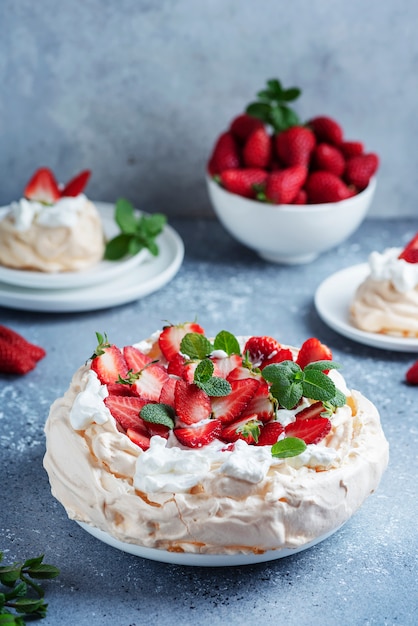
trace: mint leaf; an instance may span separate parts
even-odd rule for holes
[[[345,394],[338,389],[336,389],[336,391],[335,395],[330,402],[330,403],[336,407],[341,407],[345,405],[347,401]]]
[[[321,371],[335,369],[340,369],[341,365],[333,361],[327,360],[323,360],[319,361],[315,361],[310,363],[306,365],[303,371],[306,373],[307,371],[315,369]]]
[[[218,397],[230,395],[232,389],[230,384],[227,380],[220,377],[211,377],[208,381],[200,382],[195,381],[198,386],[208,395],[212,397]]]
[[[296,456],[302,453],[307,447],[305,443],[302,439],[295,437],[289,437],[282,439],[274,444],[271,449],[272,456],[276,458],[287,458],[291,457]]]
[[[117,200],[115,208],[115,220],[122,232],[127,234],[135,232],[137,224],[137,220],[134,213],[134,209],[131,203],[125,199],[122,198]]]
[[[335,384],[333,382],[328,376],[321,371],[311,369],[306,371],[306,367],[303,372],[304,373],[303,388],[303,395],[308,398],[316,400],[329,401],[335,396],[336,390]]]
[[[145,405],[140,411],[140,417],[145,421],[156,424],[161,424],[171,429],[174,428],[174,420],[175,414],[173,408],[169,405],[163,403],[157,404],[150,403]]]
[[[128,234],[121,233],[107,243],[105,249],[104,258],[107,260],[114,261],[119,260],[129,253],[129,243],[131,238]]]
[[[180,345],[180,349],[181,353],[186,355],[193,359],[203,359],[209,355],[212,351],[213,347],[209,340],[202,334],[198,333],[187,333],[183,338]]]
[[[222,350],[228,354],[228,356],[235,354],[241,355],[240,347],[239,343],[235,336],[228,331],[222,330],[216,336],[214,342],[214,346],[215,350]]]
[[[194,381],[197,383],[204,383],[208,381],[212,377],[214,369],[214,363],[209,359],[205,358],[198,364],[195,370],[194,375]]]
[[[124,199],[120,199],[116,202],[115,213],[115,220],[122,232],[106,243],[104,258],[113,261],[123,258],[127,254],[133,255],[138,253],[141,249],[146,248],[155,256],[159,254],[159,249],[155,241],[156,237],[160,234],[167,220],[165,215],[158,213],[150,215],[141,214],[137,215],[131,203]]]
[[[278,402],[281,407],[288,409],[292,409],[296,406],[303,395],[303,384],[299,381],[293,381],[285,385],[281,385],[277,383],[272,385],[270,389],[271,394]]]

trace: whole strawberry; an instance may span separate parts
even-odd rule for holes
[[[301,165],[297,165],[278,171],[273,172],[267,177],[265,192],[265,197],[267,201],[276,204],[288,204],[292,203],[305,183],[307,175],[307,168]]]
[[[271,137],[263,126],[258,128],[251,133],[246,142],[243,149],[243,160],[246,167],[251,168],[267,168],[270,162],[272,154],[272,144]]]
[[[347,183],[355,186],[360,191],[366,188],[368,185],[372,176],[374,175],[378,168],[379,162],[378,156],[372,152],[368,154],[364,154],[352,157],[347,160],[345,172],[344,176]]]
[[[240,169],[232,169],[224,170],[219,176],[220,182],[225,189],[229,192],[249,198],[255,198],[258,190],[264,185],[268,176],[267,171],[259,168],[244,168]]]
[[[333,119],[327,116],[318,116],[313,118],[308,122],[308,126],[312,129],[318,142],[324,142],[339,146],[340,146],[343,141],[343,131],[340,125]]]
[[[330,172],[324,171],[318,171],[310,174],[306,182],[305,187],[308,199],[308,203],[313,204],[319,204],[333,202],[338,202],[353,196],[356,193],[348,187],[340,178]]]
[[[303,126],[294,126],[277,134],[275,138],[275,146],[277,155],[282,163],[286,166],[302,165],[308,167],[312,151],[314,150],[316,142],[314,134],[310,129]]]
[[[208,170],[211,175],[216,175],[226,169],[236,168],[240,167],[240,160],[238,148],[236,141],[231,132],[223,132],[217,140],[208,164]]]
[[[263,127],[264,126],[261,120],[247,114],[248,113],[244,113],[239,115],[235,118],[231,122],[229,130],[233,135],[239,142],[244,143],[251,133],[255,130]]]
[[[316,146],[312,156],[312,165],[313,169],[327,171],[332,173],[339,177],[341,177],[345,169],[346,163],[342,153],[336,146],[322,142]]]

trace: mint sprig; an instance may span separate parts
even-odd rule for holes
[[[214,368],[213,362],[209,359],[205,357],[197,366],[194,373],[194,383],[209,396],[214,397],[219,397],[228,395],[232,389],[230,383],[224,378],[213,376]]]
[[[292,126],[299,125],[300,120],[296,112],[288,106],[288,103],[297,99],[301,95],[301,90],[296,87],[285,89],[278,79],[271,79],[267,81],[267,87],[261,91],[257,93],[258,100],[249,104],[245,110],[248,114],[261,120],[272,127],[276,134]]]
[[[182,354],[187,355],[191,359],[203,359],[207,357],[212,351],[213,347],[210,341],[209,341],[202,333],[187,333],[183,338],[180,345],[180,350]]]
[[[214,350],[223,350],[229,357],[233,354],[241,354],[239,342],[233,334],[225,330],[221,330],[216,336],[214,342]]]
[[[322,370],[338,369],[340,367],[336,362],[326,360],[310,363],[302,370],[298,364],[293,361],[284,361],[280,363],[266,366],[262,371],[263,378],[271,384],[270,392],[277,400],[281,406],[287,409],[293,409],[303,397],[322,402],[334,407],[343,406],[346,400],[345,395],[337,389],[332,380]]]
[[[272,446],[271,451],[272,456],[276,458],[289,458],[295,456],[297,456],[306,450],[306,443],[302,439],[295,437],[287,437],[278,441]]]
[[[59,570],[54,566],[43,563],[43,555],[35,558],[28,559],[23,563],[15,563],[11,565],[0,565],[0,582],[3,587],[0,586],[0,624],[21,626],[25,624],[24,619],[38,619],[46,617],[47,605],[44,601],[44,589],[33,580],[52,579],[59,575]],[[4,553],[0,552],[0,563]]]
[[[165,215],[158,213],[150,215],[142,214],[138,215],[129,201],[125,199],[120,199],[116,202],[115,213],[115,220],[121,231],[121,232],[112,239],[107,242],[105,250],[104,259],[112,261],[118,260],[128,255],[134,255],[146,247],[152,255],[157,256],[159,252],[155,239],[162,231],[166,223],[167,219]]]
[[[148,404],[144,405],[140,411],[140,417],[145,421],[150,423],[159,424],[166,426],[171,429],[173,429],[175,424],[174,425],[175,414],[174,409],[170,405],[162,403],[154,404],[153,402]]]

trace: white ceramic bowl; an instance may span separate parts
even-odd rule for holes
[[[376,187],[376,180],[374,176],[365,190],[353,197],[336,203],[328,203],[313,205],[273,205],[245,198],[228,192],[208,176],[207,181],[209,195],[214,209],[219,219],[227,231],[241,243],[254,250],[262,257],[268,261],[285,264],[298,264],[310,262],[323,252],[336,246],[351,236],[363,221],[371,203]]]

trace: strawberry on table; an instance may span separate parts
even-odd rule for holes
[[[411,385],[418,385],[418,360],[417,360],[410,366],[405,375],[406,381],[408,383]]]
[[[32,370],[36,365],[36,360],[26,353],[24,349],[21,345],[13,344],[2,338],[0,338],[0,372],[6,374],[25,374]]]
[[[3,339],[11,345],[18,347],[20,347],[29,358],[35,361],[39,361],[46,356],[46,351],[42,347],[32,343],[27,340],[21,335],[15,331],[10,328],[0,324],[0,339]]]
[[[24,195],[27,199],[40,202],[46,204],[54,204],[61,196],[58,185],[53,173],[49,168],[44,167],[38,169],[27,184],[24,191]]]

